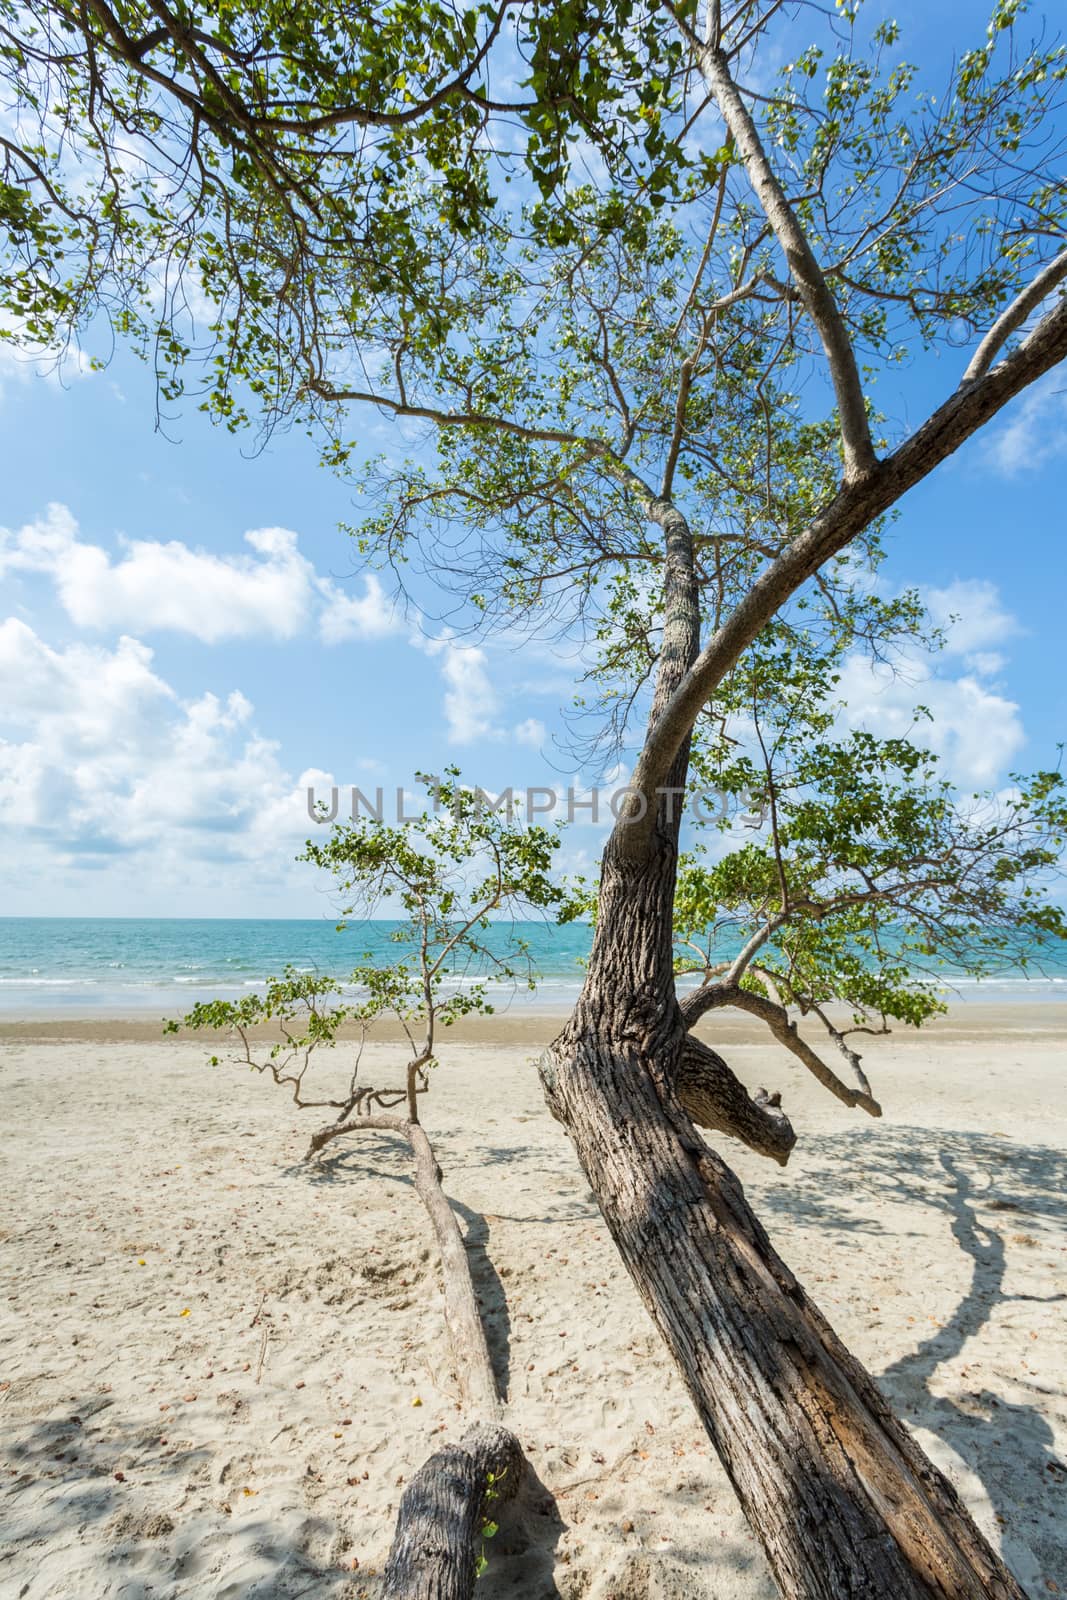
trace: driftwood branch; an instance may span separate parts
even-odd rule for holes
[[[434,1230],[442,1270],[445,1318],[462,1405],[471,1426],[458,1443],[445,1445],[420,1467],[402,1496],[385,1575],[383,1600],[469,1600],[474,1591],[487,1505],[509,1499],[517,1489],[526,1465],[520,1442],[502,1423],[502,1407],[460,1227],[441,1185],[441,1172],[423,1126],[399,1116],[373,1115],[328,1125],[312,1138],[308,1153],[310,1157],[344,1134],[379,1131],[392,1133],[405,1141],[412,1152],[414,1184]]]
[[[521,1447],[515,1435],[501,1425],[478,1424],[456,1444],[449,1444],[429,1458],[406,1486],[400,1502],[396,1530],[386,1569],[382,1600],[448,1600],[473,1593],[488,1496],[492,1493],[492,1506],[514,1494],[525,1465]]]

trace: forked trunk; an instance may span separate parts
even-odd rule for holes
[[[673,890],[673,852],[668,843],[637,867],[609,856],[605,865],[593,961],[582,999],[566,1031],[541,1061],[549,1107],[567,1129],[626,1266],[675,1360],[787,1600],[1023,1600],[1023,1592],[976,1527],[957,1494],[894,1417],[872,1379],[841,1342],[772,1247],[731,1170],[703,1142],[677,1100],[673,1085],[686,1033],[669,978],[655,959],[664,938],[661,909]]]
[[[791,1126],[770,1099],[750,1100],[724,1062],[689,1045],[673,979],[673,908],[681,807],[690,747],[684,740],[651,804],[635,804],[614,832],[604,855],[592,954],[583,994],[567,1027],[540,1063],[549,1108],[566,1127],[619,1251],[681,1374],[787,1600],[1024,1600],[1023,1592],[976,1527],[952,1486],[925,1457],[776,1253],[727,1165],[705,1145],[692,1121],[729,1131],[784,1163],[794,1140]],[[664,627],[649,732],[654,732],[699,648],[700,618],[691,538],[684,519],[670,502],[658,499],[647,510],[664,534]]]

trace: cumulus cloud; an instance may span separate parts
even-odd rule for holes
[[[546,731],[544,723],[540,719],[529,717],[517,724],[514,729],[514,736],[517,742],[539,750],[546,740]]]
[[[29,846],[45,847],[52,858],[78,865],[100,855],[148,857],[155,883],[170,876],[180,883],[199,861],[288,862],[307,831],[305,791],[308,782],[329,782],[329,774],[289,774],[281,763],[277,745],[255,731],[253,706],[241,692],[184,699],[157,673],[150,648],[127,636],[110,648],[75,643],[55,650],[24,622],[11,617],[0,626],[0,825],[19,846],[18,861]]]
[[[445,685],[443,707],[449,741],[455,744],[469,744],[481,738],[498,739],[502,732],[493,720],[500,703],[499,695],[490,678],[487,654],[481,647],[456,642],[449,634],[436,638],[414,637],[412,641],[430,657],[439,659],[441,676]]]
[[[316,614],[323,642],[382,637],[396,628],[393,612],[376,577],[365,577],[363,595],[348,596],[330,580],[318,576],[312,563],[299,552],[297,533],[281,527],[253,529],[243,535],[250,553],[218,555],[179,541],[126,540],[118,558],[80,536],[78,524],[66,506],[52,503],[43,517],[16,530],[0,529],[0,571],[43,574],[52,580],[60,603],[76,626],[98,630],[172,631],[187,634],[208,644],[239,637],[291,638],[306,630]]]
[[[972,672],[955,679],[934,673],[917,661],[904,671],[854,655],[845,663],[838,688],[845,705],[842,721],[849,727],[862,728],[883,737],[906,737],[933,750],[941,758],[947,775],[962,784],[987,785],[998,780],[1025,740],[1019,706],[979,680]],[[914,716],[918,704],[927,707],[933,720]]]
[[[320,580],[318,586],[323,602],[319,620],[320,637],[327,645],[355,639],[372,639],[384,637],[398,630],[399,622],[394,605],[389,601],[379,580],[372,572],[363,577],[364,591],[362,595],[349,595],[340,590],[329,580]]]
[[[988,580],[956,580],[946,587],[923,590],[922,597],[935,625],[945,631],[947,653],[973,657],[977,664],[985,654],[991,673],[1001,669],[1005,658],[988,647],[1000,645],[1022,632],[1017,619],[1001,604],[998,588]]]
[[[489,678],[486,653],[478,647],[461,647],[450,643],[445,646],[441,670],[446,686],[444,709],[451,741],[458,744],[470,743],[480,738],[495,736],[497,732],[492,721],[499,700]]]
[[[945,651],[933,657],[914,649],[891,667],[855,653],[845,661],[837,690],[844,704],[841,720],[845,727],[862,728],[884,737],[906,737],[934,751],[942,761],[946,775],[961,785],[988,786],[1001,780],[1026,739],[1019,708],[993,681],[1008,662],[1003,651],[992,647],[1005,644],[1023,631],[1016,617],[1004,606],[995,583],[969,579],[922,591],[923,599],[936,625],[945,631]],[[915,713],[920,705],[929,711],[930,718]]]

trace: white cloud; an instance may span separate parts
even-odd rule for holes
[[[311,602],[314,568],[297,550],[297,535],[280,527],[254,530],[244,536],[254,554],[220,557],[176,541],[130,541],[117,562],[103,548],[80,540],[77,524],[67,508],[52,504],[44,518],[0,537],[0,568],[44,573],[52,578],[61,604],[77,626],[98,629],[168,630],[188,633],[210,644],[225,638],[268,634],[274,637],[290,638],[306,624]]]
[[[287,867],[308,829],[305,793],[307,782],[330,783],[329,774],[291,776],[281,764],[277,746],[255,731],[252,705],[241,692],[184,699],[154,669],[152,651],[135,639],[123,636],[113,649],[77,643],[55,650],[23,622],[11,617],[0,625],[0,825],[9,835],[9,858],[22,868],[29,851],[45,851],[50,861],[79,866],[104,856],[151,863],[144,892],[157,894],[166,882],[182,888],[199,865],[228,861],[267,867],[272,874]]]
[[[857,655],[845,662],[838,689],[846,708],[842,719],[848,727],[863,728],[882,737],[904,737],[933,750],[942,760],[947,775],[959,783],[986,785],[998,779],[1025,740],[1018,705],[990,689],[972,673],[954,679],[932,673],[924,663],[914,662],[906,673]],[[928,708],[934,720],[915,719],[915,707],[921,704]]]
[[[546,736],[545,724],[537,718],[530,717],[517,724],[513,730],[515,739],[520,743],[539,750],[544,744]]]
[[[947,653],[972,657],[977,664],[989,647],[1002,644],[1022,631],[1016,618],[1003,607],[996,586],[987,580],[957,580],[946,587],[923,590],[922,597],[936,626],[945,631]],[[993,665],[976,670],[997,672],[1004,663],[1003,656],[987,654],[985,659]]]
[[[471,743],[480,738],[497,736],[492,720],[499,700],[489,678],[486,653],[478,647],[463,647],[448,643],[443,651],[442,675],[446,684],[444,706],[450,741],[459,744]]]
[[[348,596],[330,580],[318,576],[312,563],[299,552],[297,534],[280,526],[250,530],[243,537],[252,554],[218,555],[179,541],[127,540],[117,560],[101,547],[81,539],[77,522],[65,505],[51,504],[45,516],[14,531],[0,528],[0,572],[39,573],[51,579],[64,609],[78,627],[100,630],[173,631],[187,634],[209,643],[244,637],[292,638],[307,628],[316,610],[323,642],[381,638],[398,627],[394,612],[374,574],[365,577],[363,595]]]
[[[1000,475],[1011,478],[1039,468],[1049,461],[1067,453],[1067,396],[1062,377],[1054,373],[1028,391],[1011,410],[1008,421],[984,437],[985,460]]]
[[[965,658],[968,665],[978,677],[990,678],[995,677],[1001,672],[1007,664],[1007,657],[1000,652],[992,651],[978,651],[970,654]]]
[[[492,721],[500,703],[498,694],[490,679],[487,654],[481,647],[459,644],[448,634],[435,639],[414,635],[411,642],[430,656],[440,658],[440,672],[445,684],[443,703],[449,741],[455,744],[469,744],[481,738],[499,739],[503,731]]]
[[[1002,645],[1023,631],[1016,617],[1003,604],[996,585],[986,580],[961,579],[941,588],[922,590],[922,598],[935,624],[945,632],[945,650],[933,656],[915,647],[892,666],[874,662],[857,652],[846,659],[837,691],[845,705],[841,720],[846,727],[863,728],[882,737],[906,737],[938,754],[947,776],[959,784],[987,786],[1000,780],[1025,740],[1019,705],[1000,692],[993,681],[1008,663],[1004,652],[992,646]],[[914,714],[917,706],[927,707],[933,720]]]
[[[357,639],[381,638],[397,631],[400,625],[395,606],[389,600],[375,574],[369,573],[363,577],[364,591],[362,595],[348,595],[341,591],[329,580],[320,580],[317,587],[324,600],[319,619],[320,636],[324,643],[331,644]]]

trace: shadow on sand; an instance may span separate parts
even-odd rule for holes
[[[1067,1154],[1047,1146],[1023,1146],[1002,1136],[894,1127],[804,1139],[804,1172],[760,1198],[757,1209],[776,1222],[798,1222],[825,1235],[828,1260],[837,1246],[873,1250],[881,1225],[871,1213],[872,1199],[942,1216],[968,1265],[969,1283],[953,1311],[909,1352],[875,1375],[897,1413],[912,1426],[936,1436],[975,1478],[1000,1531],[1002,1553],[1022,1583],[1036,1593],[1048,1593],[1046,1582],[1067,1576],[1067,1523],[1061,1514],[1067,1466],[1053,1451],[1054,1435],[1044,1412],[1064,1395],[1063,1379],[1038,1379],[1029,1372],[1027,1358],[1034,1347],[1025,1308],[1067,1301],[1064,1293],[1046,1293],[1024,1252],[1038,1264],[1043,1244],[1059,1251],[1067,1214]],[[994,1316],[1016,1331],[998,1375],[975,1361],[954,1379],[948,1369]],[[908,1267],[918,1277],[931,1274],[931,1295],[941,1292],[918,1239]],[[939,1464],[953,1472],[952,1458],[933,1447]],[[848,1276],[848,1254],[841,1254],[841,1284]],[[1021,1277],[1037,1292],[1012,1287]],[[1007,1244],[1014,1243],[1013,1269],[1008,1264]],[[781,1247],[789,1255],[788,1232]]]
[[[500,1533],[493,1547],[493,1561],[478,1585],[479,1600],[492,1600],[520,1592],[530,1600],[561,1600],[554,1578],[558,1542],[566,1527],[555,1500],[528,1459],[523,1484],[515,1500],[502,1512]],[[464,1241],[499,1394],[506,1400],[510,1381],[511,1325],[506,1293],[491,1257],[491,1230],[487,1218],[450,1195],[446,1182],[445,1196],[464,1226]],[[286,1173],[321,1184],[351,1183],[361,1178],[387,1180],[413,1188],[410,1152],[404,1140],[395,1135],[378,1131],[371,1146],[366,1136],[357,1144],[336,1147],[313,1164],[293,1166]],[[507,1151],[508,1159],[519,1159],[523,1151]]]

